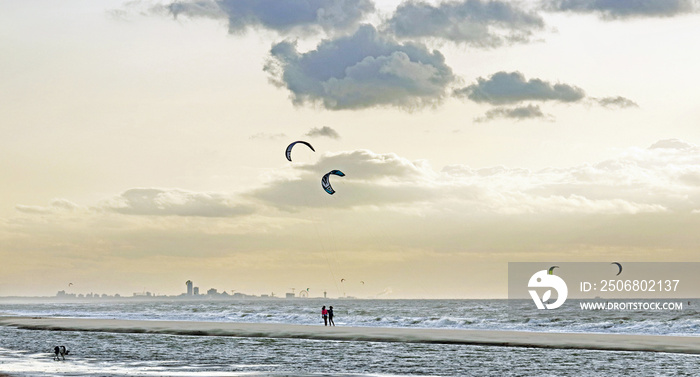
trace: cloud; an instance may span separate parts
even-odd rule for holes
[[[629,99],[619,96],[614,97],[592,98],[595,102],[604,107],[611,108],[622,108],[635,107],[639,107],[637,103]]]
[[[332,128],[327,126],[322,126],[324,127],[318,128],[314,127],[305,134],[306,136],[315,137],[326,137],[334,139],[340,139],[340,135],[333,129]]]
[[[474,216],[487,218],[495,216],[533,214],[544,216],[577,215],[627,215],[673,213],[687,213],[700,207],[700,148],[678,140],[661,141],[646,149],[633,149],[615,159],[565,168],[548,168],[537,171],[499,166],[477,169],[462,165],[449,165],[438,172],[422,161],[410,161],[394,154],[379,154],[365,150],[343,152],[323,155],[317,163],[294,167],[297,178],[275,180],[260,188],[249,193],[250,197],[270,206],[286,211],[299,211],[307,208],[332,207],[337,209],[369,207],[416,214],[461,218]],[[337,194],[329,197],[320,187],[320,176],[331,169],[341,169],[347,176],[331,180]]]
[[[485,102],[493,105],[512,104],[527,101],[547,101],[576,102],[582,100],[585,96],[583,89],[571,85],[558,83],[554,84],[538,79],[526,80],[524,75],[519,72],[501,72],[494,73],[490,78],[477,78],[477,83],[457,90],[453,93],[458,97],[466,97],[474,102],[481,103]]]
[[[684,151],[692,151],[697,152],[699,148],[695,145],[682,140],[673,138],[674,139],[667,139],[661,140],[653,144],[648,148],[652,150],[655,149],[664,149]]]
[[[617,19],[651,17],[671,17],[684,14],[692,13],[697,11],[697,3],[693,0],[665,0],[661,1],[657,0],[550,0],[545,3],[546,10],[582,13],[595,13],[599,15],[604,19]]]
[[[235,203],[227,196],[215,193],[202,193],[192,192],[176,189],[135,188],[126,191],[117,197],[102,204],[101,208],[106,210],[129,215],[165,216],[225,217],[249,214],[253,212],[252,207]]]
[[[44,206],[26,205],[19,204],[15,206],[15,209],[21,212],[31,214],[49,214],[61,212],[71,212],[80,209],[81,207],[74,203],[65,199],[56,198],[52,200],[48,206]]]
[[[197,217],[208,218],[241,216],[268,213],[270,209],[292,212],[324,208],[349,209],[373,208],[412,214],[454,216],[493,216],[530,214],[551,215],[564,214],[631,215],[645,213],[689,213],[700,209],[700,147],[682,140],[668,139],[658,141],[646,149],[632,148],[615,158],[595,163],[562,168],[547,168],[536,171],[515,167],[495,166],[476,169],[465,165],[453,164],[436,171],[425,161],[412,161],[392,153],[376,153],[365,149],[322,154],[313,164],[285,165],[283,174],[275,174],[272,180],[237,197],[221,193],[193,192],[177,189],[137,188],[128,190],[94,207],[94,214],[109,212],[131,215]],[[31,214],[61,214],[85,208],[64,199],[55,199],[47,207],[16,205],[18,211]],[[322,175],[334,169],[345,172],[345,177],[332,177],[331,182],[337,191],[332,197],[322,190],[320,180]],[[264,221],[275,222],[271,217]]]
[[[445,95],[447,86],[455,80],[452,70],[445,63],[444,55],[437,51],[429,51],[424,45],[415,43],[400,43],[380,35],[372,25],[362,25],[353,35],[320,42],[316,49],[305,53],[298,53],[295,43],[287,41],[274,45],[271,50],[271,59],[265,68],[275,83],[288,89],[295,105],[317,103],[330,110],[359,109],[381,106],[389,106],[411,109],[438,104]]]
[[[374,4],[369,0],[211,0],[193,0],[191,1],[176,1],[164,7],[165,11],[176,17],[180,15],[228,20],[229,32],[236,34],[245,32],[249,28],[258,27],[273,30],[282,34],[288,33],[294,30],[310,32],[316,29],[322,29],[326,31],[346,31],[354,29],[365,16],[374,11]]]
[[[458,43],[462,43],[478,47],[495,47],[507,43],[528,41],[534,31],[542,29],[544,25],[542,18],[535,13],[526,11],[511,3],[499,1],[466,0],[458,2],[444,2],[436,6],[420,1],[409,1],[399,5],[392,17],[386,21],[385,27],[399,38],[439,38]]]
[[[249,139],[254,140],[275,140],[286,139],[287,135],[283,133],[278,133],[274,134],[268,133],[257,133],[250,136]]]
[[[283,179],[272,181],[265,186],[249,193],[250,197],[283,210],[290,211],[298,210],[304,207],[322,207],[330,205],[339,208],[345,208],[368,205],[384,205],[425,200],[439,194],[423,184],[417,186],[417,182],[426,182],[434,172],[424,162],[407,160],[391,153],[379,154],[366,150],[353,151],[325,154],[314,164],[298,166],[294,168],[299,176],[295,179]],[[332,198],[322,190],[320,180],[323,175],[334,168],[345,172],[345,177],[331,177],[331,183],[337,192]]]
[[[607,108],[620,108],[639,107],[634,101],[620,96],[599,98],[587,97],[585,91],[577,86],[560,83],[552,83],[536,78],[527,80],[521,72],[508,72],[500,71],[487,78],[479,77],[474,84],[453,90],[453,96],[460,98],[466,98],[477,103],[485,103],[496,106],[510,104],[519,104],[525,102],[543,102],[552,101],[566,103],[578,103],[583,102],[594,103]],[[531,105],[519,106],[515,108],[506,108],[500,107],[489,110],[485,115],[475,119],[480,122],[489,121],[498,118],[507,118],[519,120],[530,118],[548,118],[552,121],[553,117],[545,115],[538,106]]]
[[[347,173],[352,172],[352,176],[348,179],[369,180],[400,181],[410,181],[430,179],[432,170],[425,161],[411,161],[392,153],[379,154],[368,150],[356,150],[336,153],[327,153],[322,156],[316,164],[300,166],[299,169],[316,174],[319,173],[325,173],[333,169],[347,170]]]
[[[485,122],[500,118],[506,118],[520,120],[540,118],[540,119],[549,118],[541,110],[539,106],[535,105],[528,105],[526,106],[511,108],[504,108],[500,107],[487,111],[483,117],[479,117],[475,119],[478,122]]]

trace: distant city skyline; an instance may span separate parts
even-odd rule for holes
[[[230,294],[225,290],[220,291],[216,288],[209,288],[205,294],[199,294],[199,288],[191,280],[187,280],[185,284],[186,288],[185,292],[175,295],[165,295],[154,293],[149,291],[135,292],[130,295],[121,295],[118,293],[112,294],[88,292],[90,293],[79,293],[61,290],[56,293],[55,297],[60,298],[119,298],[138,297],[169,298],[205,296],[211,297],[252,298],[273,298],[277,297],[274,292],[267,294],[263,294],[258,296],[241,292],[236,292],[232,289]],[[326,297],[326,291],[323,292],[323,296],[314,297],[310,296],[308,290],[301,290],[298,295],[292,287],[292,292],[284,292],[284,298],[317,298]],[[46,298],[51,296],[43,296]],[[31,296],[26,297],[31,299]]]

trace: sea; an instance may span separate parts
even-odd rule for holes
[[[25,376],[585,376],[700,376],[700,355],[674,353],[618,351],[388,342],[350,341],[169,335],[165,334],[32,330],[0,326],[0,375]],[[530,300],[430,300],[284,299],[190,300],[177,298],[144,300],[123,298],[118,300],[94,299],[76,301],[0,299],[0,316],[25,316],[184,321],[273,323],[317,326],[319,333],[325,329],[320,315],[321,305],[334,306],[336,326],[496,330],[574,333],[612,333],[675,336],[700,336],[700,300],[683,300],[683,310],[644,310],[630,305],[623,310],[584,310],[573,300],[555,312],[538,310]],[[53,360],[53,347],[62,344],[71,351],[65,360]]]

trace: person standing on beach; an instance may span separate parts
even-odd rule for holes
[[[334,315],[333,310],[333,306],[330,306],[328,311],[328,315],[329,325],[334,326],[335,326],[334,320],[333,319]]]
[[[326,308],[326,306],[323,306],[322,309],[321,314],[324,321],[324,325],[327,326],[328,326],[328,311]]]

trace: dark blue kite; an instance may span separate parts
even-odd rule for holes
[[[330,183],[329,178],[330,175],[336,175],[342,177],[346,175],[341,171],[337,170],[333,170],[328,173],[324,175],[321,181],[322,186],[325,191],[329,194],[333,195],[335,192]]]
[[[291,153],[292,149],[295,144],[300,143],[307,145],[311,150],[315,152],[315,150],[308,142],[304,141],[295,141],[288,146],[285,153],[286,157],[289,161],[292,161],[291,157]]]

